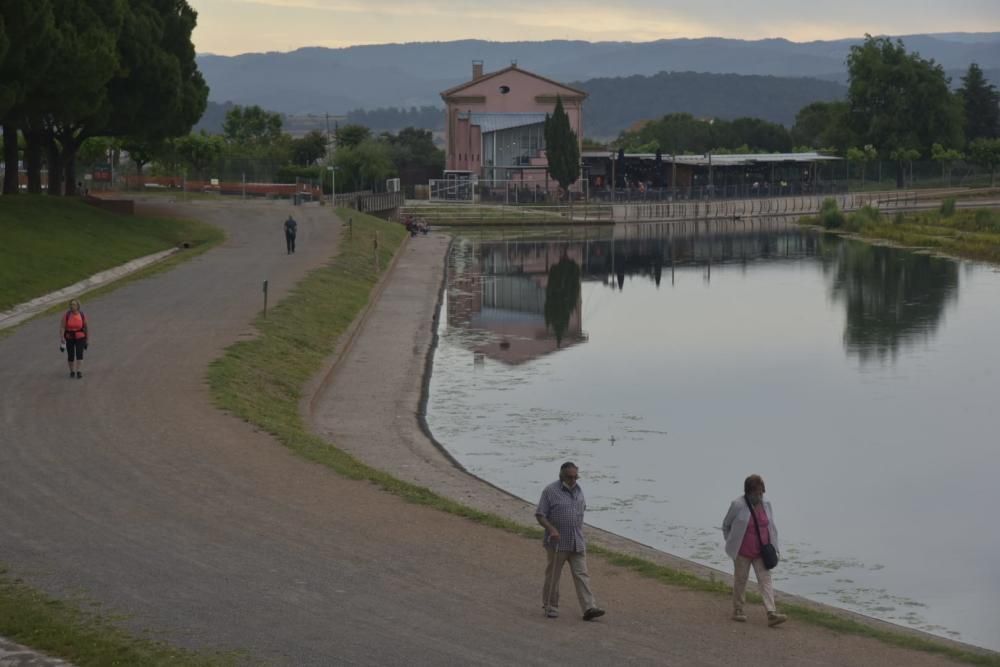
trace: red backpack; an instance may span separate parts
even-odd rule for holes
[[[87,325],[86,318],[83,312],[79,310],[79,314],[81,318],[82,328],[77,330],[71,330],[69,327],[69,319],[72,314],[72,310],[66,312],[64,319],[64,324],[65,334],[67,339],[71,338],[75,340],[85,339],[87,336]]]

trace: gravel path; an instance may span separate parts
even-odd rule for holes
[[[335,251],[337,227],[326,208],[297,208],[300,253],[286,257],[280,227],[287,205],[196,203],[175,208],[224,227],[231,236],[225,244],[167,273],[127,285],[84,305],[95,334],[81,380],[70,380],[56,351],[57,317],[32,320],[0,343],[0,561],[31,583],[58,596],[84,596],[127,618],[125,624],[186,647],[241,650],[275,664],[539,665],[569,660],[584,664],[746,665],[765,655],[768,665],[945,664],[940,658],[791,623],[777,630],[767,630],[759,613],[743,626],[728,621],[725,599],[658,585],[595,560],[591,568],[596,593],[610,614],[596,623],[584,623],[572,612],[555,621],[542,618],[538,599],[544,560],[539,544],[425,508],[412,506],[365,483],[342,479],[326,468],[297,459],[267,435],[212,408],[203,378],[206,366],[228,343],[253,334],[248,324],[261,306],[260,281],[269,278],[273,302]],[[353,390],[368,398],[369,428],[338,442],[358,452],[362,441],[380,439],[385,425],[413,419],[415,407],[382,390],[413,368],[422,370],[433,308],[415,313],[408,308],[425,304],[407,291],[421,274],[432,304],[440,281],[440,254],[419,254],[443,242],[410,245],[330,389],[359,358],[369,369]],[[397,366],[384,347],[397,342],[411,362]],[[396,338],[382,338],[384,326],[397,326]],[[386,456],[409,457],[405,447]]]

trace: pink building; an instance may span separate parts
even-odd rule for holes
[[[468,172],[485,180],[514,181],[540,183],[546,181],[547,161],[545,154],[544,125],[545,116],[554,110],[557,96],[561,98],[572,128],[582,142],[582,108],[586,93],[519,68],[515,64],[493,73],[484,73],[482,61],[473,61],[472,80],[440,93],[446,105],[446,171]]]

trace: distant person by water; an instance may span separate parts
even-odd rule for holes
[[[547,562],[543,594],[543,607],[548,618],[559,617],[559,581],[563,565],[568,561],[584,621],[589,621],[604,615],[605,611],[597,606],[590,584],[586,561],[586,544],[582,530],[586,503],[583,491],[578,482],[578,468],[573,462],[565,462],[560,469],[559,479],[544,488],[536,512],[536,520],[545,530],[543,542],[547,555]]]
[[[788,617],[776,611],[772,578],[769,569],[775,565],[779,551],[777,531],[770,502],[764,500],[765,486],[763,479],[758,474],[748,476],[744,483],[744,494],[733,501],[723,521],[722,528],[726,544],[726,552],[734,560],[733,621],[746,622],[747,618],[744,611],[746,586],[749,578],[749,569],[753,567],[766,611],[768,625],[774,627],[786,621]],[[774,561],[767,562],[769,548],[773,548]]]
[[[295,253],[297,229],[297,223],[291,215],[290,215],[284,223],[284,228],[286,243],[287,254],[291,254]]]

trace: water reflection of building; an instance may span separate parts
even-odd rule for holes
[[[570,306],[565,329],[558,332],[547,322],[546,303],[552,292],[549,283],[550,272],[564,259],[574,262],[578,261],[570,248],[559,249],[556,244],[502,243],[488,243],[461,249],[453,259],[448,292],[448,326],[461,328],[485,335],[468,337],[472,351],[508,364],[521,364],[587,340],[582,328],[582,311],[578,284],[575,298]]]
[[[589,260],[584,268],[587,275],[601,278],[605,283],[623,289],[625,276],[648,276],[659,286],[664,272],[672,274],[676,268],[686,266],[701,266],[706,268],[706,277],[710,279],[712,265],[745,264],[756,261],[796,260],[817,255],[819,247],[819,236],[781,219],[770,218],[741,221],[699,221],[616,226],[613,240],[589,249],[586,254]]]
[[[627,276],[653,281],[658,287],[665,278],[670,285],[674,272],[684,267],[701,267],[710,281],[713,267],[808,260],[821,264],[829,280],[834,299],[844,303],[846,313],[844,344],[847,351],[865,361],[894,356],[900,346],[931,337],[940,325],[946,305],[954,300],[958,289],[958,267],[953,261],[828,237],[780,220],[759,220],[621,225],[611,230],[563,230],[563,238],[465,241],[453,255],[449,286],[448,325],[484,334],[468,339],[475,352],[516,365],[587,340],[583,328],[579,291],[568,306],[563,302],[545,312],[551,272],[564,258],[578,268],[577,288],[582,281],[597,281],[622,291]],[[558,341],[554,323],[565,327]]]

